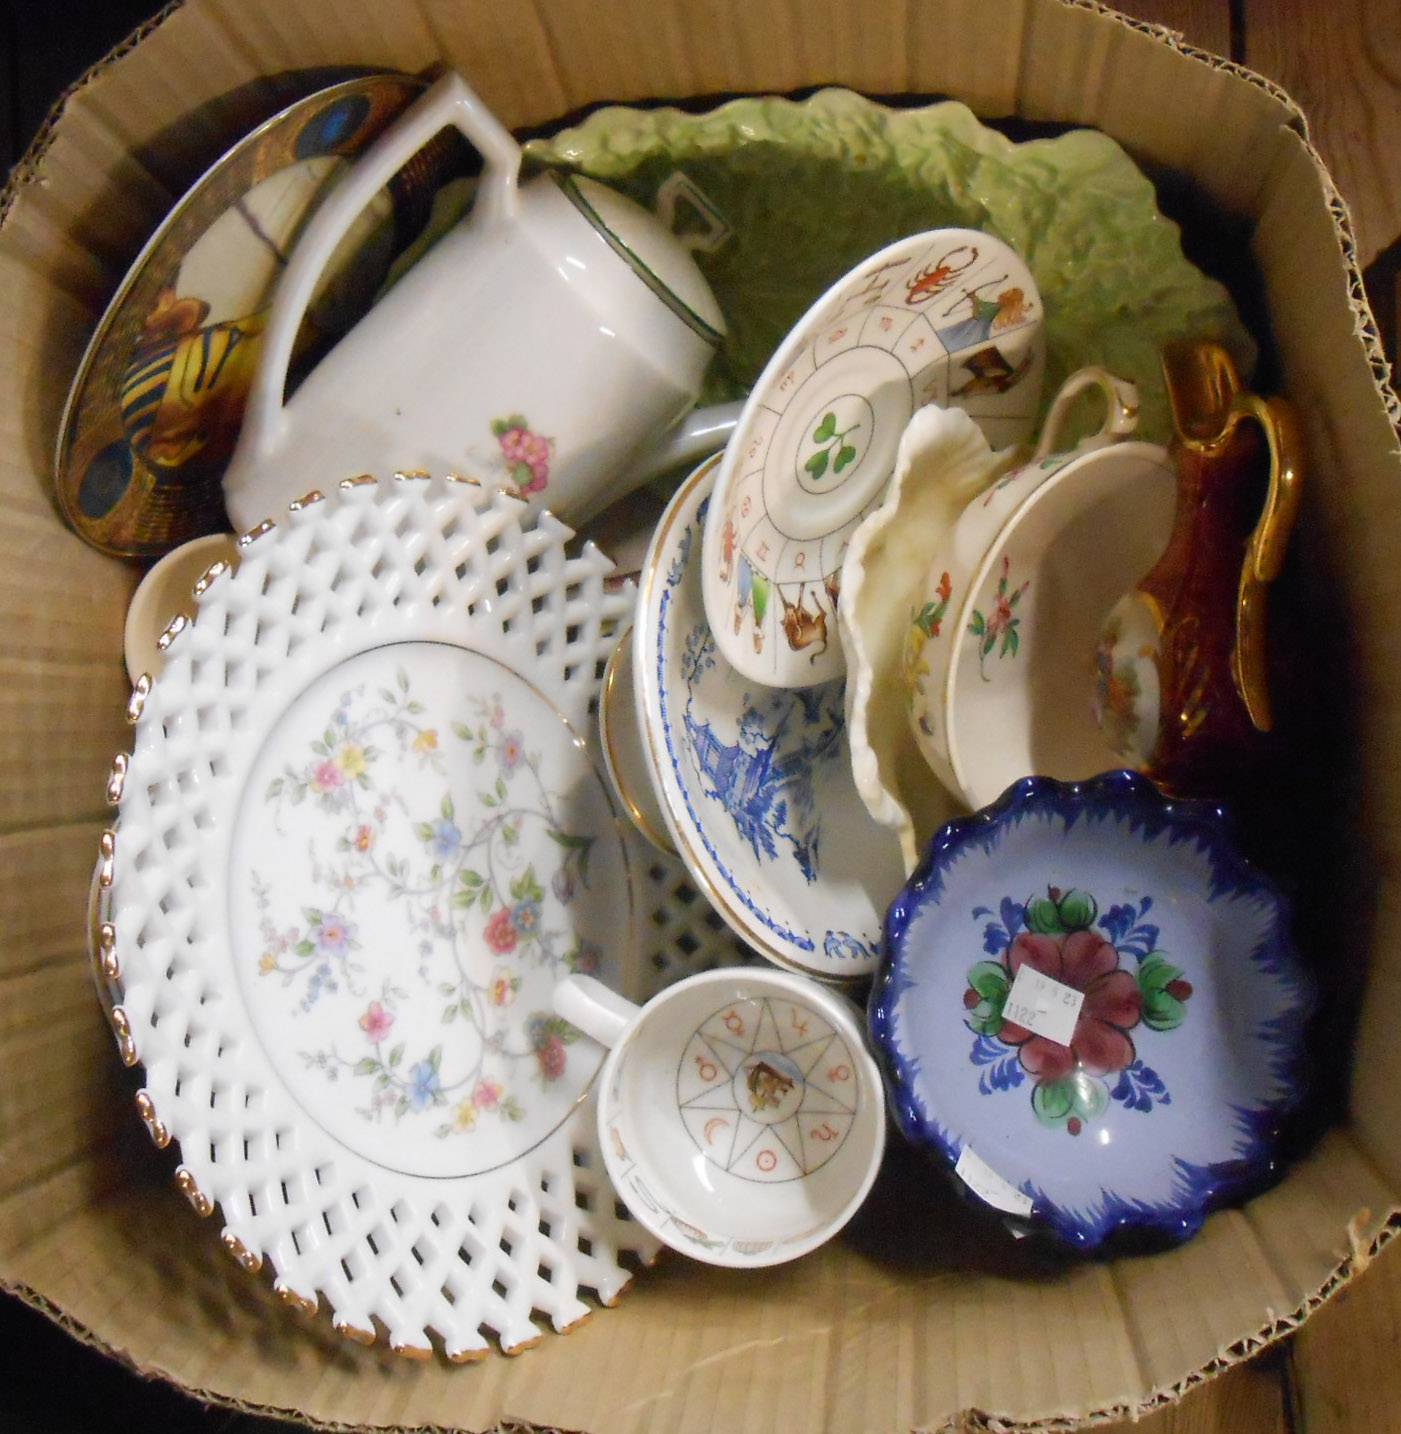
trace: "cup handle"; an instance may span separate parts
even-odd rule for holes
[[[609,1048],[616,1044],[641,1008],[617,994],[597,979],[584,975],[570,975],[561,980],[554,988],[553,1001],[555,1012],[602,1045]]]
[[[522,154],[520,146],[459,75],[450,72],[438,80],[398,117],[361,156],[312,215],[278,283],[264,336],[262,361],[258,364],[245,409],[244,430],[266,455],[275,448],[274,436],[282,416],[286,379],[297,331],[322,273],[345,233],[382,187],[428,142],[449,125],[455,125],[482,155],[484,170],[469,222],[489,223],[514,216]]]
[[[1234,397],[1223,438],[1241,421],[1256,420],[1264,431],[1270,462],[1269,487],[1262,515],[1249,541],[1238,588],[1235,642],[1232,653],[1232,677],[1254,727],[1263,733],[1272,727],[1266,648],[1266,590],[1282,570],[1287,545],[1298,514],[1301,496],[1303,442],[1295,412],[1286,401],[1243,393]]]
[[[1031,461],[1034,465],[1060,450],[1061,434],[1074,400],[1087,389],[1099,388],[1106,398],[1106,413],[1098,430],[1079,442],[1075,451],[1082,452],[1106,446],[1132,433],[1138,424],[1139,397],[1136,385],[1096,366],[1088,366],[1071,374],[1061,386],[1050,406],[1041,435]]]

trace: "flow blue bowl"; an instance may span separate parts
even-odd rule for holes
[[[1197,1232],[1208,1213],[1271,1182],[1279,1166],[1279,1129],[1304,1095],[1304,1032],[1312,1004],[1312,984],[1291,939],[1288,906],[1277,888],[1242,859],[1222,811],[1205,803],[1170,800],[1135,772],[1117,771],[1075,784],[1031,776],[1016,782],[993,805],[943,826],[886,916],[886,950],[871,993],[869,1019],[895,1120],[906,1139],[946,1160],[979,1199],[1083,1251],[1129,1229],[1179,1242]],[[1079,1004],[1057,1029],[1056,1007]]]

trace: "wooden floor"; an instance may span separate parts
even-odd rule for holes
[[[1361,263],[1384,336],[1394,344],[1401,249],[1401,4],[1396,0],[1122,0],[1121,10],[1180,32],[1189,43],[1245,64],[1280,83],[1309,115],[1312,136],[1350,205]],[[1292,1338],[1194,1392],[1180,1406],[1132,1425],[1111,1426],[1112,1434],[1385,1434],[1401,1430],[1401,1251],[1391,1249]],[[172,1391],[145,1387],[113,1365],[75,1346],[38,1315],[6,1301],[0,1307],[0,1429],[6,1434],[103,1434],[130,1429],[160,1430],[164,1434],[274,1434],[291,1426],[197,1407]],[[0,0],[0,154],[17,158],[61,89],[155,8],[155,0]]]

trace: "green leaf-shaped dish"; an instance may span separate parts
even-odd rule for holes
[[[914,232],[941,227],[983,228],[1011,245],[1028,263],[1045,302],[1048,363],[1043,402],[1075,368],[1095,363],[1137,383],[1142,403],[1139,437],[1166,444],[1172,429],[1157,356],[1166,340],[1187,336],[1213,339],[1228,349],[1246,376],[1254,370],[1255,348],[1225,287],[1201,274],[1183,255],[1178,227],[1158,211],[1153,186],[1121,146],[1099,131],[1083,130],[1017,143],[982,124],[966,106],[952,100],[910,110],[886,107],[847,90],[827,89],[799,102],[773,96],[739,98],[701,115],[674,109],[602,108],[574,127],[526,145],[536,165],[581,172],[609,183],[651,208],[662,183],[680,168],[718,208],[734,234],[718,250],[696,254],[730,328],[702,401],[744,397],[774,350],[812,302],[838,278],[878,248]]]

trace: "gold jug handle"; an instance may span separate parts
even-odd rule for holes
[[[1264,431],[1270,462],[1269,486],[1262,514],[1248,542],[1238,590],[1236,620],[1236,640],[1232,654],[1232,677],[1252,723],[1259,732],[1269,731],[1273,721],[1269,689],[1266,635],[1268,585],[1278,577],[1283,567],[1288,543],[1298,515],[1304,463],[1301,430],[1293,407],[1285,400],[1242,393],[1234,397],[1223,437],[1243,421],[1255,420]]]

